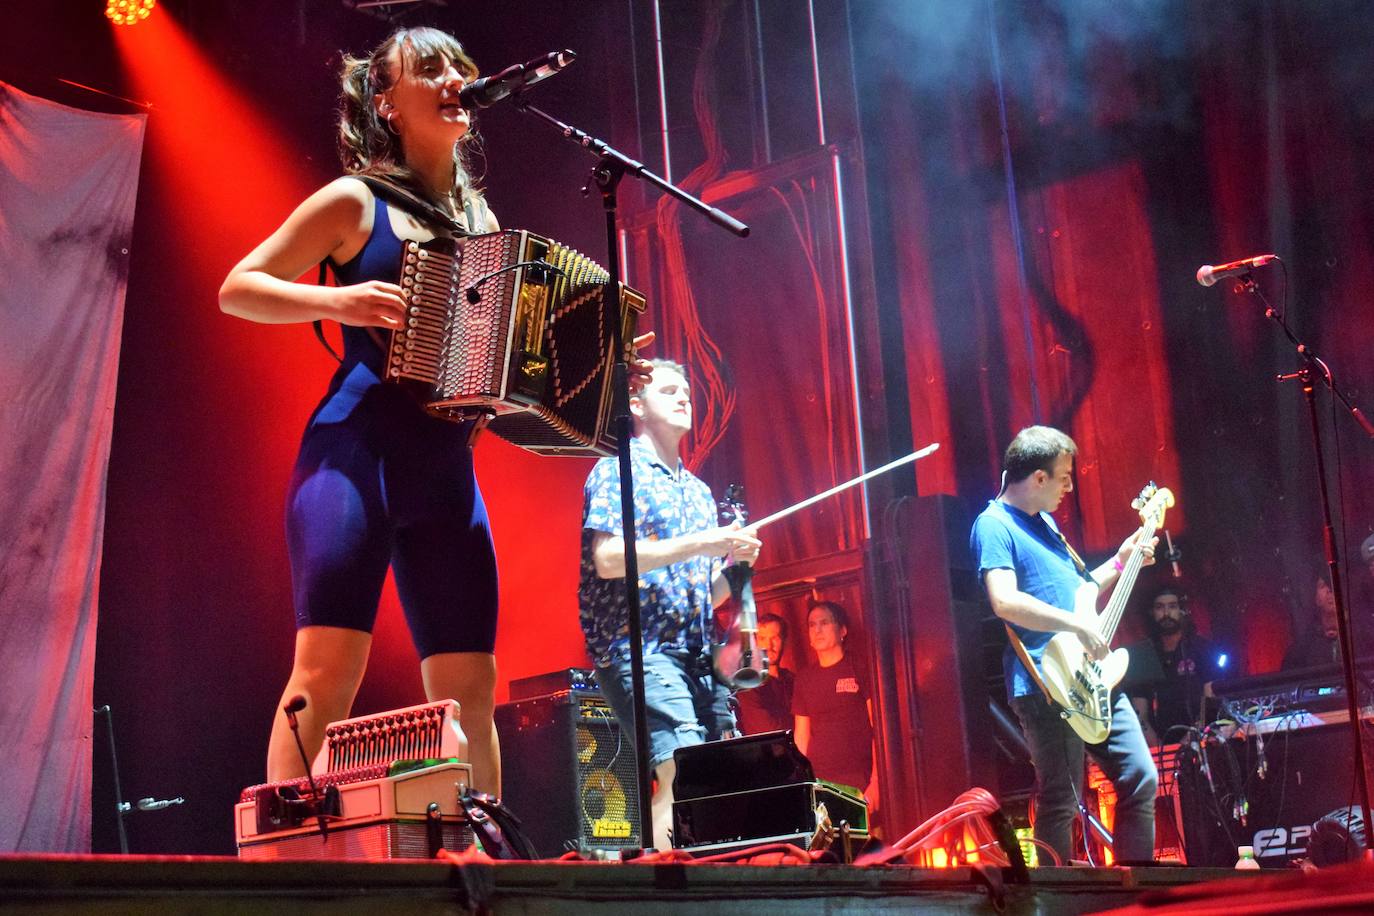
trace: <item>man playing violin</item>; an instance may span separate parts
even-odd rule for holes
[[[713,608],[730,597],[723,571],[727,561],[754,563],[762,545],[753,531],[736,523],[722,527],[716,522],[716,505],[709,487],[683,466],[678,448],[693,424],[690,390],[684,367],[668,360],[654,360],[652,381],[629,399],[635,432],[631,445],[647,714],[651,747],[648,767],[657,783],[652,797],[653,841],[659,849],[669,849],[675,749],[732,735],[736,724],[728,706],[729,690],[713,680],[710,651],[713,634]],[[585,484],[579,598],[580,619],[597,682],[626,734],[634,732],[628,619],[624,590],[625,561],[618,459],[602,458],[594,468]]]

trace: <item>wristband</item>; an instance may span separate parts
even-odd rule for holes
[[[1119,557],[1115,557],[1113,561],[1113,566],[1116,571],[1119,572],[1123,571],[1124,567]]]

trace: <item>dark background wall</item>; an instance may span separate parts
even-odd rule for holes
[[[768,225],[745,258],[683,217],[655,212],[656,197],[626,187],[633,284],[649,290],[675,346],[687,345],[680,280],[703,306],[698,329],[720,343],[719,377],[748,401],[704,464],[716,486],[741,474],[771,502],[938,439],[935,458],[796,528],[777,529],[778,552],[760,570],[779,607],[797,619],[809,592],[856,598],[869,536],[895,530],[883,520],[893,499],[946,495],[945,510],[924,513],[950,547],[904,561],[920,579],[966,575],[962,525],[995,490],[998,454],[1016,428],[1033,421],[1063,424],[1082,445],[1077,497],[1064,522],[1091,554],[1104,555],[1130,527],[1129,497],[1153,476],[1181,498],[1175,529],[1200,620],[1253,671],[1273,667],[1308,612],[1320,543],[1312,454],[1299,390],[1272,380],[1296,361],[1250,297],[1192,282],[1197,265],[1276,250],[1289,266],[1262,272],[1260,284],[1358,402],[1374,407],[1374,191],[1365,179],[1374,102],[1364,87],[1374,36],[1361,3],[1115,3],[693,2],[665,0],[659,9],[673,178],[698,170],[698,188],[756,210]],[[308,192],[337,173],[331,130],[337,51],[371,48],[389,25],[329,0],[161,3],[150,21],[114,36],[95,0],[27,5],[0,39],[0,78],[32,93],[98,111],[130,108],[57,82],[59,76],[152,104],[139,200],[110,471],[95,701],[113,705],[128,797],[185,795],[187,806],[131,821],[133,848],[147,852],[232,852],[229,808],[240,787],[259,781],[270,715],[290,663],[291,617],[280,507],[296,438],[331,368],[305,327],[260,327],[221,316],[213,298],[224,273]],[[526,2],[417,5],[408,18],[452,29],[487,71],[563,46],[579,51],[577,66],[537,90],[545,106],[664,170],[653,8],[648,2]],[[479,472],[498,534],[503,602],[498,654],[505,679],[585,662],[575,617],[577,523],[585,460],[536,460],[488,436],[478,450]],[[504,225],[534,229],[602,257],[601,206],[577,193],[592,159],[514,110],[484,113],[488,196]],[[1321,397],[1343,553],[1351,557],[1374,524],[1374,448]],[[420,695],[415,659],[392,593],[387,593],[359,712],[410,704]],[[97,751],[95,848],[115,847],[103,747]],[[882,630],[893,579],[875,576],[863,628]],[[917,642],[917,669],[928,672],[949,646]],[[663,253],[675,225],[686,235],[679,261]],[[905,604],[917,623],[950,610]],[[838,355],[810,340],[818,320]],[[844,212],[845,258],[831,225]],[[826,444],[826,460],[794,457]]]

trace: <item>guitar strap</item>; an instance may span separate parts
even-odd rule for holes
[[[1068,542],[1060,530],[1056,527],[1052,529],[1068,553],[1077,571],[1081,578],[1096,585],[1097,581],[1093,578],[1084,561],[1073,547]]]
[[[1011,644],[1023,665],[1049,704],[1054,705],[1054,701],[1049,692],[1047,687],[1042,678],[1036,665],[1022,642],[1009,623],[1003,623]]]

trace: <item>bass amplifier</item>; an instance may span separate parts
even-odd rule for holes
[[[1284,868],[1306,855],[1313,823],[1334,811],[1347,808],[1356,797],[1350,728],[1344,724],[1304,726],[1310,715],[1296,713],[1287,717],[1292,728],[1265,721],[1250,735],[1212,743],[1187,756],[1179,777],[1180,799],[1185,818],[1188,864],[1223,867],[1234,863],[1238,845],[1251,845],[1262,868]]]
[[[567,689],[498,706],[495,715],[504,760],[502,801],[521,821],[526,835],[541,856],[553,858],[573,849],[582,853],[612,852],[641,846],[636,770],[633,736],[622,731],[612,711],[599,691],[585,687],[577,690]]]

